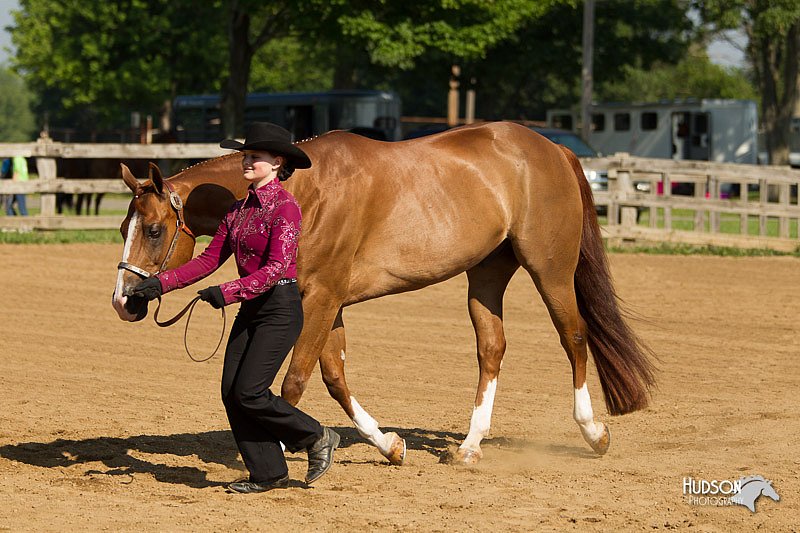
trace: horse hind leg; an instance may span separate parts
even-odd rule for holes
[[[573,255],[565,249],[550,254],[545,250],[534,253],[517,252],[523,266],[529,273],[543,299],[571,365],[573,374],[574,402],[573,418],[578,425],[585,440],[595,452],[602,455],[608,450],[610,443],[610,432],[604,424],[595,420],[586,380],[586,367],[588,355],[587,346],[586,325],[579,312],[574,285],[574,274],[577,263],[577,249]]]
[[[475,332],[479,367],[479,377],[475,401],[468,434],[464,441],[452,455],[446,455],[443,461],[464,464],[475,464],[482,458],[481,442],[489,433],[498,377],[506,347],[506,343],[503,326],[503,295],[512,276],[519,266],[509,245],[505,242],[494,256],[486,259],[467,272],[469,286],[468,293],[468,308]]]
[[[352,421],[361,436],[378,448],[381,453],[392,465],[403,465],[406,453],[406,441],[393,432],[384,434],[379,428],[378,422],[364,410],[351,393],[346,382],[344,369],[346,353],[345,329],[340,309],[320,358],[320,366],[323,380],[330,394],[340,405]]]

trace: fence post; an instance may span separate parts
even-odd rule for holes
[[[36,157],[37,172],[40,180],[52,180],[56,179],[56,160],[51,157]],[[56,199],[54,193],[41,193],[40,200],[41,217],[51,217],[56,215]],[[42,136],[36,142],[42,147],[46,147],[51,140],[48,136]],[[41,150],[42,153],[47,153],[47,150]]]
[[[694,231],[699,232],[705,232],[705,209],[695,209],[694,224]],[[702,206],[702,202],[706,197],[706,189],[707,183],[694,182],[694,195],[695,199],[699,200],[698,205]],[[708,176],[706,180],[708,182]]]
[[[607,223],[609,226],[613,226],[617,225],[619,214],[619,203],[618,194],[619,190],[618,181],[618,170],[612,168],[608,170],[608,194],[609,201],[606,212],[607,212]]]
[[[763,179],[759,179],[759,230],[759,235],[764,237],[767,233],[767,216],[764,214],[768,206],[768,184],[767,180],[762,178]]]
[[[715,175],[710,175],[708,180],[709,186],[710,200],[716,204],[719,201],[721,196],[721,184],[718,177]],[[710,208],[710,233],[719,233],[720,229],[720,222],[721,216],[716,205]]]
[[[617,170],[617,185],[620,202],[619,204],[621,213],[620,224],[623,228],[629,229],[636,226],[636,216],[637,208],[626,205],[626,202],[629,201],[634,192],[630,170]]]
[[[665,200],[664,205],[664,229],[668,232],[672,230],[672,208],[669,202],[669,199],[672,195],[672,187],[671,176],[669,172],[664,172],[662,180],[663,184],[662,193]]]
[[[789,206],[790,192],[790,185],[787,183],[783,183],[779,185],[779,202],[782,208],[786,208]],[[779,218],[779,236],[782,238],[789,238],[789,218],[783,214]]]
[[[747,204],[749,200],[749,183],[744,181],[740,183],[740,200],[744,209],[744,210],[740,215],[740,235],[749,235],[749,220],[747,212],[748,206]]]

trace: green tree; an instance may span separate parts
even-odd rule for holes
[[[245,100],[253,59],[258,50],[271,40],[292,36],[305,43],[327,42],[334,46],[334,87],[345,88],[359,85],[355,72],[365,51],[370,64],[404,70],[411,69],[419,58],[432,51],[439,51],[454,59],[479,59],[490,48],[510,36],[525,20],[545,14],[552,6],[578,0],[496,0],[489,2],[482,0],[408,0],[403,2],[358,0],[275,0],[268,2],[257,0],[228,0],[229,73],[222,90],[221,110],[224,133],[229,136],[241,133]]]
[[[649,69],[637,68],[631,65],[622,66],[622,78],[618,81],[611,80],[600,86],[595,99],[603,101],[640,102],[650,102],[662,99],[713,98],[747,99],[758,100],[758,93],[742,69],[727,68],[711,63],[704,51],[696,50],[675,65],[656,63]]]
[[[761,102],[761,122],[766,134],[767,149],[773,164],[786,165],[789,161],[789,143],[791,118],[800,101],[800,0],[695,0],[694,4],[711,32],[734,28],[742,28],[748,37],[746,55],[752,67]]]
[[[290,36],[269,41],[255,53],[252,63],[248,92],[310,92],[331,90],[333,83],[334,66],[331,60],[335,47],[325,42],[316,43],[313,47],[307,46],[296,37]]]
[[[546,110],[556,107],[571,107],[579,103],[581,86],[582,28],[583,2],[566,2],[555,5],[540,17],[529,19],[513,36],[490,51],[485,58],[465,65],[462,80],[466,82],[473,77],[477,80],[478,102],[478,116],[490,118],[544,119]],[[595,21],[594,87],[597,95],[605,84],[612,84],[623,78],[630,67],[648,71],[656,65],[676,64],[685,56],[694,36],[694,26],[687,13],[688,0],[605,0],[595,5]]]
[[[10,30],[17,53],[11,63],[35,92],[40,95],[40,112],[49,111],[53,122],[79,123],[91,129],[107,127],[124,122],[131,111],[169,113],[169,104],[176,93],[202,91],[219,87],[218,80],[225,61],[225,36],[218,24],[222,14],[222,1],[194,2],[174,0],[126,0],[54,2],[47,0],[21,0],[19,10],[13,13],[15,24]]]
[[[23,142],[31,140],[36,130],[34,118],[30,105],[31,96],[21,79],[16,75],[3,67],[0,71],[0,142]]]

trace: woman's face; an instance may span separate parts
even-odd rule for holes
[[[242,165],[244,178],[248,181],[255,184],[260,184],[268,182],[277,177],[277,172],[284,161],[283,156],[274,156],[268,152],[264,151],[246,150],[243,155]]]

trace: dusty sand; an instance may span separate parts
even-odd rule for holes
[[[464,277],[414,293],[364,303],[347,310],[349,383],[360,403],[379,421],[408,439],[407,465],[393,468],[356,433],[315,372],[301,406],[344,436],[334,468],[311,489],[296,481],[290,489],[251,497],[225,493],[224,484],[244,474],[218,396],[221,357],[197,365],[183,353],[182,326],[159,330],[150,319],[138,324],[121,323],[109,304],[122,247],[110,245],[0,246],[0,251],[0,529],[17,530],[356,530],[647,530],[691,528],[698,531],[797,530],[800,519],[798,384],[800,380],[800,299],[800,261],[792,258],[739,258],[614,255],[611,260],[620,296],[649,320],[634,326],[660,356],[659,387],[648,410],[612,419],[605,412],[593,367],[589,386],[599,418],[610,423],[613,439],[609,454],[597,458],[583,441],[573,420],[570,369],[538,294],[525,274],[517,274],[506,296],[507,354],[500,380],[491,436],[484,443],[484,460],[475,468],[439,465],[439,455],[465,437],[477,378],[473,336],[467,312]],[[755,515],[744,508],[688,505],[682,493],[682,478],[734,479],[756,473],[772,480],[782,501],[759,498]],[[221,325],[217,311],[199,307],[190,334],[193,347],[200,353],[213,348]],[[188,289],[167,298],[165,312],[175,311],[194,294]],[[303,479],[305,457],[290,457],[292,479]],[[228,266],[208,281],[217,283],[234,275]]]

